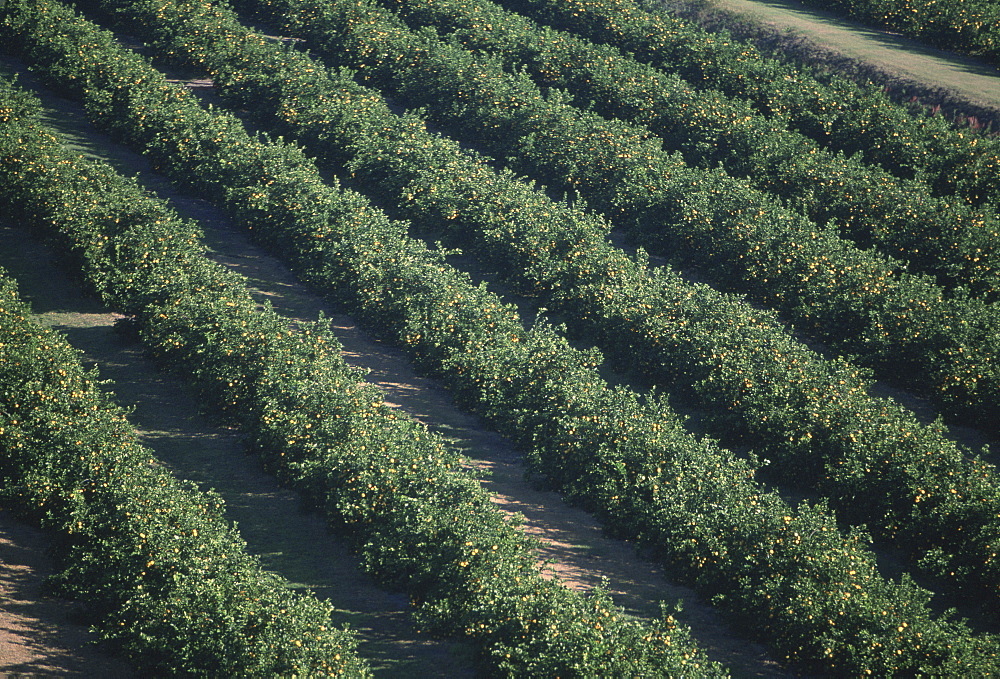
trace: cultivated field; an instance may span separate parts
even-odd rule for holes
[[[1000,669],[996,613],[1000,597],[1000,496],[991,445],[999,432],[1000,142],[835,76],[767,60],[752,48],[623,0],[455,0],[156,2],[9,0],[0,9],[7,71],[34,70],[0,89],[0,198],[4,227],[0,434],[5,515],[49,530],[53,592],[76,601],[70,612],[6,609],[6,671],[93,671],[63,639],[35,646],[20,630],[93,624],[104,651],[157,674],[415,676],[607,676],[974,675]],[[43,327],[54,328],[82,353],[81,360]],[[9,591],[31,592],[11,569]],[[111,380],[97,389],[87,365]]]

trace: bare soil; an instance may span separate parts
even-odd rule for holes
[[[116,679],[137,676],[133,668],[92,644],[94,637],[85,626],[74,622],[72,603],[45,595],[44,577],[53,567],[44,552],[49,539],[45,534],[18,521],[7,512],[0,509],[0,648],[0,676],[12,677],[35,676],[86,676]]]
[[[117,316],[78,292],[77,286],[57,269],[49,255],[19,232],[9,228],[0,231],[0,264],[15,274],[39,321],[62,330],[113,383],[118,400],[136,409],[131,419],[147,445],[180,475],[217,490],[226,499],[229,516],[238,523],[252,550],[261,555],[265,566],[331,600],[362,639],[361,653],[385,676],[472,676],[476,671],[467,648],[422,638],[408,621],[405,598],[378,590],[356,567],[352,556],[327,533],[320,519],[300,512],[294,495],[280,489],[242,453],[238,432],[219,427],[201,415],[180,382],[154,370],[135,346],[126,346],[111,328]],[[163,178],[151,173],[146,162],[90,128],[78,106],[43,92],[49,124],[60,130],[69,146],[107,160],[170,200],[181,214],[200,220],[216,259],[248,277],[256,295],[290,318],[312,320],[324,311],[344,345],[347,361],[370,370],[368,379],[382,388],[388,403],[403,409],[452,441],[468,457],[470,466],[492,473],[483,481],[502,510],[524,514],[527,530],[543,542],[540,559],[549,561],[546,570],[572,588],[589,589],[606,578],[617,603],[640,616],[659,615],[659,601],[684,601],[684,611],[676,617],[691,625],[700,644],[738,676],[759,677],[793,676],[768,657],[762,647],[733,635],[714,609],[700,601],[690,589],[669,584],[660,568],[637,557],[631,544],[605,538],[593,517],[564,503],[557,494],[537,490],[526,482],[519,455],[504,438],[481,427],[477,419],[456,409],[446,391],[433,381],[416,375],[403,353],[367,336],[352,320],[302,288],[281,264],[255,248],[206,202],[177,194]],[[27,652],[26,645],[46,646],[46,637],[15,634],[17,626],[41,624],[23,621],[15,606],[0,606],[0,645]],[[16,666],[1,658],[0,671],[16,671]],[[82,674],[105,676],[96,666]],[[59,627],[59,620],[45,620],[45,624]],[[73,673],[68,664],[56,673]],[[12,587],[0,580],[0,592]],[[53,648],[43,654],[55,659]],[[9,61],[7,69],[21,68]]]

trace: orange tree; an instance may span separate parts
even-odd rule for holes
[[[466,637],[478,644],[487,667],[498,676],[557,676],[577,672],[584,676],[721,676],[722,670],[693,645],[686,630],[669,618],[644,622],[626,615],[599,591],[585,597],[541,576],[533,542],[496,508],[478,482],[460,468],[459,458],[423,427],[385,406],[379,392],[344,364],[340,346],[322,321],[297,332],[269,309],[260,310],[241,279],[205,257],[197,230],[105,165],[76,158],[36,124],[10,124],[0,129],[0,172],[4,208],[49,237],[105,299],[133,317],[139,335],[157,360],[191,379],[205,405],[244,427],[250,444],[279,478],[298,490],[355,544],[366,567],[382,583],[410,594],[428,627],[439,633]],[[273,617],[253,618],[254,607],[245,605],[220,618],[235,626],[262,627],[271,655],[295,659],[299,641],[309,654],[310,638],[290,636],[302,626],[272,629]],[[143,569],[125,582],[144,592],[172,582],[184,562],[197,561],[197,553],[186,549],[166,560],[128,558],[126,563]],[[175,121],[177,142],[229,144],[229,135],[217,126],[200,127],[202,110],[186,99],[190,114],[185,120],[183,108],[166,106],[161,112]],[[55,25],[92,48],[77,52],[95,66],[113,44],[82,24],[69,25],[57,19]],[[155,608],[153,619],[136,630],[155,648],[177,644],[188,632],[160,633],[175,621]],[[219,644],[226,628],[195,609],[178,611]],[[330,191],[327,206],[348,221],[366,216],[354,213],[356,199]],[[261,146],[238,127],[246,144],[242,154],[227,153],[224,163],[253,163]],[[324,665],[304,662],[247,674],[320,673]],[[308,166],[303,156],[289,149],[270,158],[283,169],[289,160]],[[149,84],[149,74],[117,63],[133,85]],[[147,542],[165,548],[182,547],[168,529]],[[160,79],[154,84],[166,98],[181,92]],[[214,597],[208,584],[183,592]],[[301,186],[290,171],[281,187]],[[239,654],[249,646],[236,641],[228,653]],[[421,264],[434,266],[435,257],[430,253]]]
[[[113,60],[76,60],[77,71],[59,83],[75,91],[86,73],[94,77],[82,91],[103,121],[156,147],[155,156],[181,150],[178,175],[229,207],[239,220],[293,257],[308,278],[362,304],[361,312],[387,328],[404,330],[403,340],[424,349],[427,357],[452,357],[438,364],[466,389],[466,397],[483,394],[483,411],[512,427],[559,476],[551,475],[603,513],[619,531],[647,540],[687,570],[691,579],[731,611],[745,617],[787,656],[816,668],[884,673],[934,667],[946,672],[993,661],[995,640],[968,636],[962,625],[927,619],[926,594],[906,582],[896,586],[881,579],[859,533],[845,540],[824,510],[792,510],[776,494],[760,491],[746,463],[707,442],[695,443],[661,403],[640,404],[625,392],[610,392],[591,367],[594,357],[578,354],[542,326],[526,334],[498,303],[474,304],[491,296],[436,259],[422,264],[421,247],[406,236],[405,227],[389,223],[353,198],[348,211],[293,149],[254,142],[193,105],[177,111],[154,91],[170,89],[145,77],[137,58],[109,48]],[[42,36],[41,45],[53,44],[46,14],[28,14],[20,29]],[[353,93],[354,124],[372,115],[371,100]],[[278,82],[294,73],[310,79],[316,70],[272,71]],[[311,447],[315,440],[299,431],[289,445]],[[699,473],[687,477],[688,461],[703,458]],[[101,92],[124,90],[109,108]],[[182,129],[172,130],[169,120],[186,119]],[[723,476],[703,484],[711,468]],[[235,155],[257,158],[251,162],[232,162]],[[261,40],[244,35],[248,43],[264,46]],[[322,473],[322,465],[308,465],[311,473]],[[81,53],[70,46],[63,56]]]
[[[942,116],[914,116],[876,89],[861,87],[844,78],[831,77],[820,80],[808,71],[778,60],[764,58],[753,45],[733,39],[728,33],[710,33],[662,11],[651,11],[633,0],[501,0],[500,4],[544,23],[585,36],[596,42],[612,44],[640,60],[664,70],[678,73],[696,87],[717,90],[748,100],[764,114],[797,129],[827,146],[881,165],[900,176],[921,178],[933,186],[936,193],[961,195],[975,204],[988,203],[995,208],[1000,184],[1000,140],[988,138],[968,130],[954,129]]]

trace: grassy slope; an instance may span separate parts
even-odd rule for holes
[[[861,62],[902,81],[910,81],[926,88],[949,90],[952,96],[986,108],[1000,109],[1000,70],[976,60],[926,46],[914,40],[865,27],[820,10],[806,7],[793,0],[705,0],[704,6],[802,38],[806,41],[855,61]]]

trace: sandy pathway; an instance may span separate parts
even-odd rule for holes
[[[929,89],[944,88],[955,98],[964,99],[984,108],[1000,109],[1000,71],[980,61],[929,47],[908,38],[866,27],[838,17],[831,13],[804,6],[794,0],[704,0],[706,6],[793,36],[848,59],[862,62],[904,82],[912,82]]]
[[[45,534],[18,521],[0,509],[0,676],[73,676],[112,679],[137,676],[131,667],[87,643],[95,640],[86,627],[73,621],[73,604],[46,596],[44,590],[44,577],[53,567],[44,552],[48,539]]]

